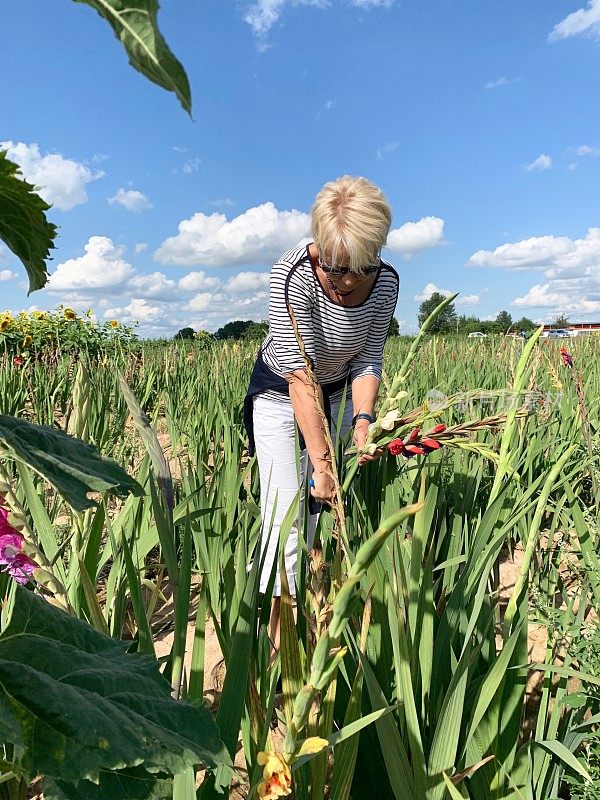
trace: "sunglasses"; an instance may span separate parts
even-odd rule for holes
[[[320,267],[326,274],[336,276],[342,276],[351,272],[350,267],[340,267],[328,265],[323,262],[319,255],[318,262]],[[376,273],[379,269],[379,264],[376,265],[368,266],[362,268],[360,273],[354,273],[362,277],[368,276]]]

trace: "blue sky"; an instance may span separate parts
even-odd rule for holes
[[[308,212],[321,184],[342,174],[364,175],[380,185],[389,198],[395,215],[385,257],[397,266],[402,281],[396,315],[406,332],[415,331],[419,301],[435,289],[460,292],[458,312],[493,318],[501,309],[549,322],[562,312],[574,321],[600,319],[600,0],[486,3],[446,0],[167,0],[158,16],[162,31],[189,74],[193,97],[193,122],[173,98],[134,72],[109,28],[89,7],[63,0],[48,8],[30,0],[3,1],[3,96],[0,111],[0,141],[53,206],[49,217],[61,227],[48,287],[27,297],[22,266],[7,250],[0,251],[0,309],[55,308],[60,302],[82,311],[92,307],[99,319],[138,320],[143,336],[171,335],[183,325],[214,330],[229,320],[265,318],[269,268],[278,255],[309,235]]]

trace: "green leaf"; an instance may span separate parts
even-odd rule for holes
[[[101,771],[98,785],[84,779],[75,785],[45,777],[43,783],[43,792],[44,800],[105,800],[109,798],[113,800],[165,800],[172,797],[173,787],[172,780],[166,776],[151,775],[140,766],[123,770],[117,770],[113,772]]]
[[[534,743],[551,753],[566,764],[570,768],[582,776],[586,780],[591,782],[591,777],[582,764],[566,746],[560,742],[555,740],[546,740]]]
[[[94,9],[108,22],[126,50],[131,65],[152,82],[169,91],[173,91],[184,109],[191,114],[191,94],[188,80],[185,70],[170,50],[158,27],[157,18],[159,7],[157,0],[74,0],[74,2],[85,3]]]
[[[143,488],[115,462],[100,455],[95,447],[71,436],[59,429],[35,424],[15,417],[0,415],[0,448],[19,461],[25,463],[49,482],[75,510],[80,511],[97,504],[86,495],[90,491],[104,493],[110,490],[121,497],[129,493],[139,496],[144,494]]]
[[[19,755],[16,770],[30,776],[41,774],[67,783],[85,779],[97,782],[103,770],[113,770],[142,765],[149,771],[175,774],[199,762],[213,768],[231,764],[209,710],[171,699],[169,683],[160,674],[158,664],[149,657],[125,652],[128,644],[111,639],[83,622],[61,611],[29,591],[18,586],[10,619],[0,637],[0,740],[17,744]]]
[[[8,247],[22,262],[29,276],[29,293],[44,287],[48,279],[46,263],[50,250],[54,248],[54,242],[58,228],[47,220],[45,213],[50,207],[35,191],[35,187],[19,177],[21,172],[19,167],[7,159],[5,151],[0,151],[0,206],[2,210],[0,217],[0,237]]]

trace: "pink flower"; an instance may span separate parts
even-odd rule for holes
[[[0,564],[5,565],[10,564],[16,554],[22,550],[23,542],[23,537],[15,532],[13,533],[3,533],[0,536]]]
[[[23,536],[13,529],[8,522],[8,510],[0,505],[0,571],[8,573],[18,584],[26,584],[34,571],[39,565],[22,551],[24,540]]]

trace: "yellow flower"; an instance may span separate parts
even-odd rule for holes
[[[42,320],[46,319],[47,315],[46,312],[42,311],[34,311],[33,313],[33,317],[37,320]]]
[[[77,318],[77,314],[76,313],[73,309],[69,308],[65,308],[63,312],[63,315],[66,320],[73,320]]]
[[[19,318],[22,319],[27,319],[28,317],[28,313],[25,311],[21,311],[19,314]]]
[[[264,767],[263,772],[263,779],[259,784],[257,788],[258,797],[262,800],[277,800],[281,797],[286,796],[291,794],[291,774],[290,767],[280,755],[272,751],[260,752],[257,757],[258,764]]]
[[[109,322],[109,326],[114,329],[119,327],[119,322],[115,320],[110,320]]]
[[[328,740],[318,737],[309,737],[303,742],[299,751],[296,757],[299,758],[303,756],[317,754],[329,746]]]
[[[92,309],[88,309],[86,312],[86,316],[87,318],[91,318],[93,315],[93,311]]]
[[[23,340],[22,347],[25,349],[29,347],[31,345],[33,340],[31,335],[26,335]]]
[[[8,329],[10,327],[11,323],[11,319],[8,317],[4,317],[4,318],[0,320],[0,331],[4,331]]]

